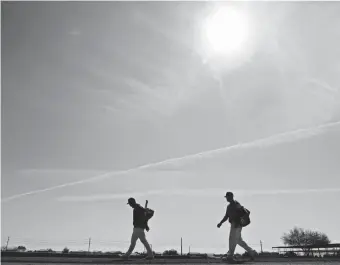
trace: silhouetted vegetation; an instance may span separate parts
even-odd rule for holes
[[[289,232],[284,234],[281,239],[282,239],[283,243],[288,246],[296,246],[301,248],[301,250],[306,254],[304,255],[309,255],[310,250],[308,246],[322,246],[330,244],[330,240],[326,234],[316,231],[294,227],[294,228],[289,231]],[[289,253],[288,256],[291,256],[291,253]]]
[[[294,228],[289,231],[289,232],[284,234],[282,238],[284,244],[290,246],[299,246],[318,245],[326,245],[330,243],[331,242],[327,235],[323,233],[317,231],[307,230],[301,229],[303,228],[294,227]]]
[[[62,252],[64,254],[69,253],[69,249],[66,247],[65,247]]]
[[[163,255],[179,255],[177,251],[178,250],[170,249],[172,250],[167,250],[163,252]]]
[[[285,257],[297,257],[298,256],[295,252],[291,251],[289,251],[285,253],[284,256]]]
[[[19,251],[26,251],[26,247],[24,246],[18,246],[17,249]]]

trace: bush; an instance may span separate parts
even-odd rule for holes
[[[294,227],[294,228],[289,231],[289,232],[284,234],[281,239],[285,245],[294,246],[318,245],[326,245],[330,243],[330,241],[327,235],[323,233],[317,231],[307,230],[301,229],[303,228]]]
[[[292,251],[287,251],[289,252],[286,252],[284,256],[287,257],[297,257],[297,254],[296,253]]]
[[[169,250],[167,250],[163,252],[163,255],[179,255],[177,251],[173,249]]]
[[[26,251],[26,247],[24,246],[18,246],[17,249],[17,251],[24,251],[22,252]]]
[[[62,252],[64,254],[66,254],[70,252],[70,250],[66,247],[65,247]]]

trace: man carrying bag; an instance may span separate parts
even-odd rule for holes
[[[237,244],[246,250],[250,255],[253,260],[256,253],[256,251],[249,247],[247,243],[243,240],[241,234],[242,228],[250,224],[250,211],[244,208],[241,204],[234,200],[234,196],[232,192],[227,192],[225,197],[229,204],[227,208],[225,216],[217,226],[219,229],[223,223],[229,219],[230,224],[231,224],[230,228],[229,241],[229,250],[227,258],[227,261],[232,263],[237,261],[233,258]]]

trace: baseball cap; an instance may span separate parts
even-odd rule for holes
[[[226,192],[225,198],[226,197],[233,197],[234,196],[232,192]]]
[[[129,198],[128,201],[127,205],[128,204],[133,204],[131,205],[136,204],[136,200],[133,198]]]

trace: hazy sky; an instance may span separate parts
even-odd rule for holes
[[[229,224],[217,229],[216,225],[224,215],[226,203],[223,197],[227,190],[234,190],[236,198],[251,211],[252,224],[244,230],[244,239],[257,250],[261,239],[266,250],[281,243],[280,236],[295,225],[326,232],[333,242],[340,241],[338,202],[340,198],[340,85],[340,4],[336,2],[272,2],[228,3],[248,16],[249,37],[244,48],[230,55],[218,55],[209,53],[201,30],[203,22],[219,4],[205,2],[1,2],[2,122],[1,199],[86,179],[108,172],[105,178],[5,200],[1,205],[2,246],[10,235],[10,246],[23,244],[30,248],[87,249],[87,239],[92,237],[92,249],[127,250],[132,230],[132,211],[126,204],[127,198],[133,196],[143,205],[146,198],[156,214],[150,222],[151,230],[147,236],[155,251],[178,247],[182,235],[185,252],[191,244],[191,251],[227,252]],[[125,172],[136,167],[196,153],[202,154]],[[202,153],[214,149],[219,151]],[[140,242],[136,250],[142,249]]]

